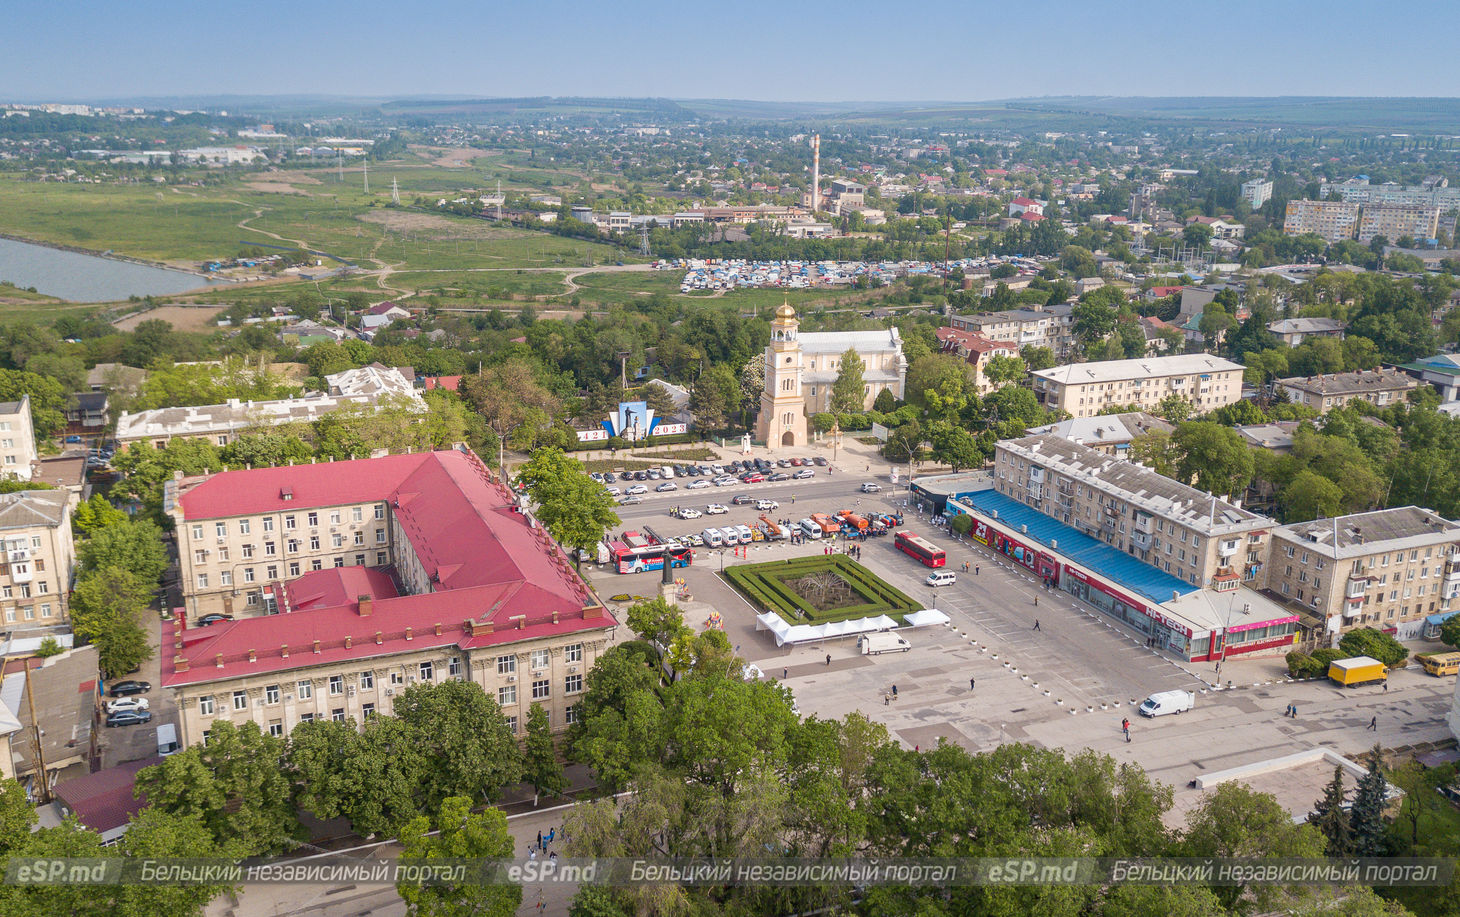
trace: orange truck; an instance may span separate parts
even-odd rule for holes
[[[860,531],[865,531],[869,526],[868,520],[850,511],[844,510],[837,514],[837,518],[847,525]]]
[[[810,518],[822,531],[824,535],[830,535],[837,534],[841,529],[841,525],[831,517],[823,513],[813,513]]]

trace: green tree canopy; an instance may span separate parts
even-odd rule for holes
[[[420,815],[400,831],[401,864],[427,865],[436,859],[470,860],[511,858],[514,853],[514,844],[503,811],[493,808],[473,814],[473,797],[453,796],[442,799],[435,819]],[[412,914],[428,917],[511,917],[518,912],[524,894],[520,884],[488,885],[465,882],[451,885],[397,884],[397,890]]]
[[[537,518],[557,541],[572,548],[587,549],[602,540],[606,531],[620,522],[611,498],[601,485],[589,478],[580,462],[566,455],[559,448],[544,448],[536,451],[533,456],[519,471],[519,477],[536,506]]]
[[[850,348],[842,354],[837,377],[833,384],[829,406],[832,413],[839,414],[859,412],[864,409],[865,397],[864,362],[854,349]]]

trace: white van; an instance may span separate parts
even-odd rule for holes
[[[876,632],[864,634],[860,637],[858,643],[860,651],[864,655],[876,655],[891,652],[908,652],[911,648],[910,642],[897,635],[889,632]]]
[[[823,532],[821,528],[809,518],[802,518],[797,524],[803,536],[810,540],[819,540],[823,538]]]
[[[719,528],[709,527],[702,531],[701,536],[708,547],[717,548],[724,546],[724,540]]]
[[[740,544],[739,531],[735,528],[727,526],[720,529],[725,546],[734,546]]]
[[[660,468],[661,473],[665,479],[673,479],[675,476],[675,472],[673,467],[669,465],[665,465]]]
[[[924,579],[927,586],[937,587],[951,585],[956,582],[956,574],[951,571],[944,570],[931,573]]]
[[[157,730],[157,747],[159,756],[169,756],[176,753],[180,750],[177,738],[175,724],[167,723],[159,726]]]
[[[1176,690],[1154,693],[1144,700],[1137,711],[1143,716],[1152,717],[1170,714],[1178,714],[1194,708],[1195,696],[1193,692]]]
[[[747,525],[743,524],[736,526],[736,530],[742,544],[750,544],[754,539],[751,528]]]

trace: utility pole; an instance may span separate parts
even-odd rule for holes
[[[368,157],[364,160],[363,167],[363,187],[364,193],[369,194],[368,175]]]
[[[50,802],[52,797],[49,777],[45,763],[41,729],[35,713],[31,681],[31,668],[29,660],[24,660],[24,665],[26,697],[31,721],[30,737],[35,757],[36,775],[39,788],[39,796],[42,802]]]

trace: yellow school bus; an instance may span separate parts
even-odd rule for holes
[[[1451,652],[1426,655],[1418,658],[1427,673],[1437,677],[1451,676],[1460,673],[1460,652]]]

